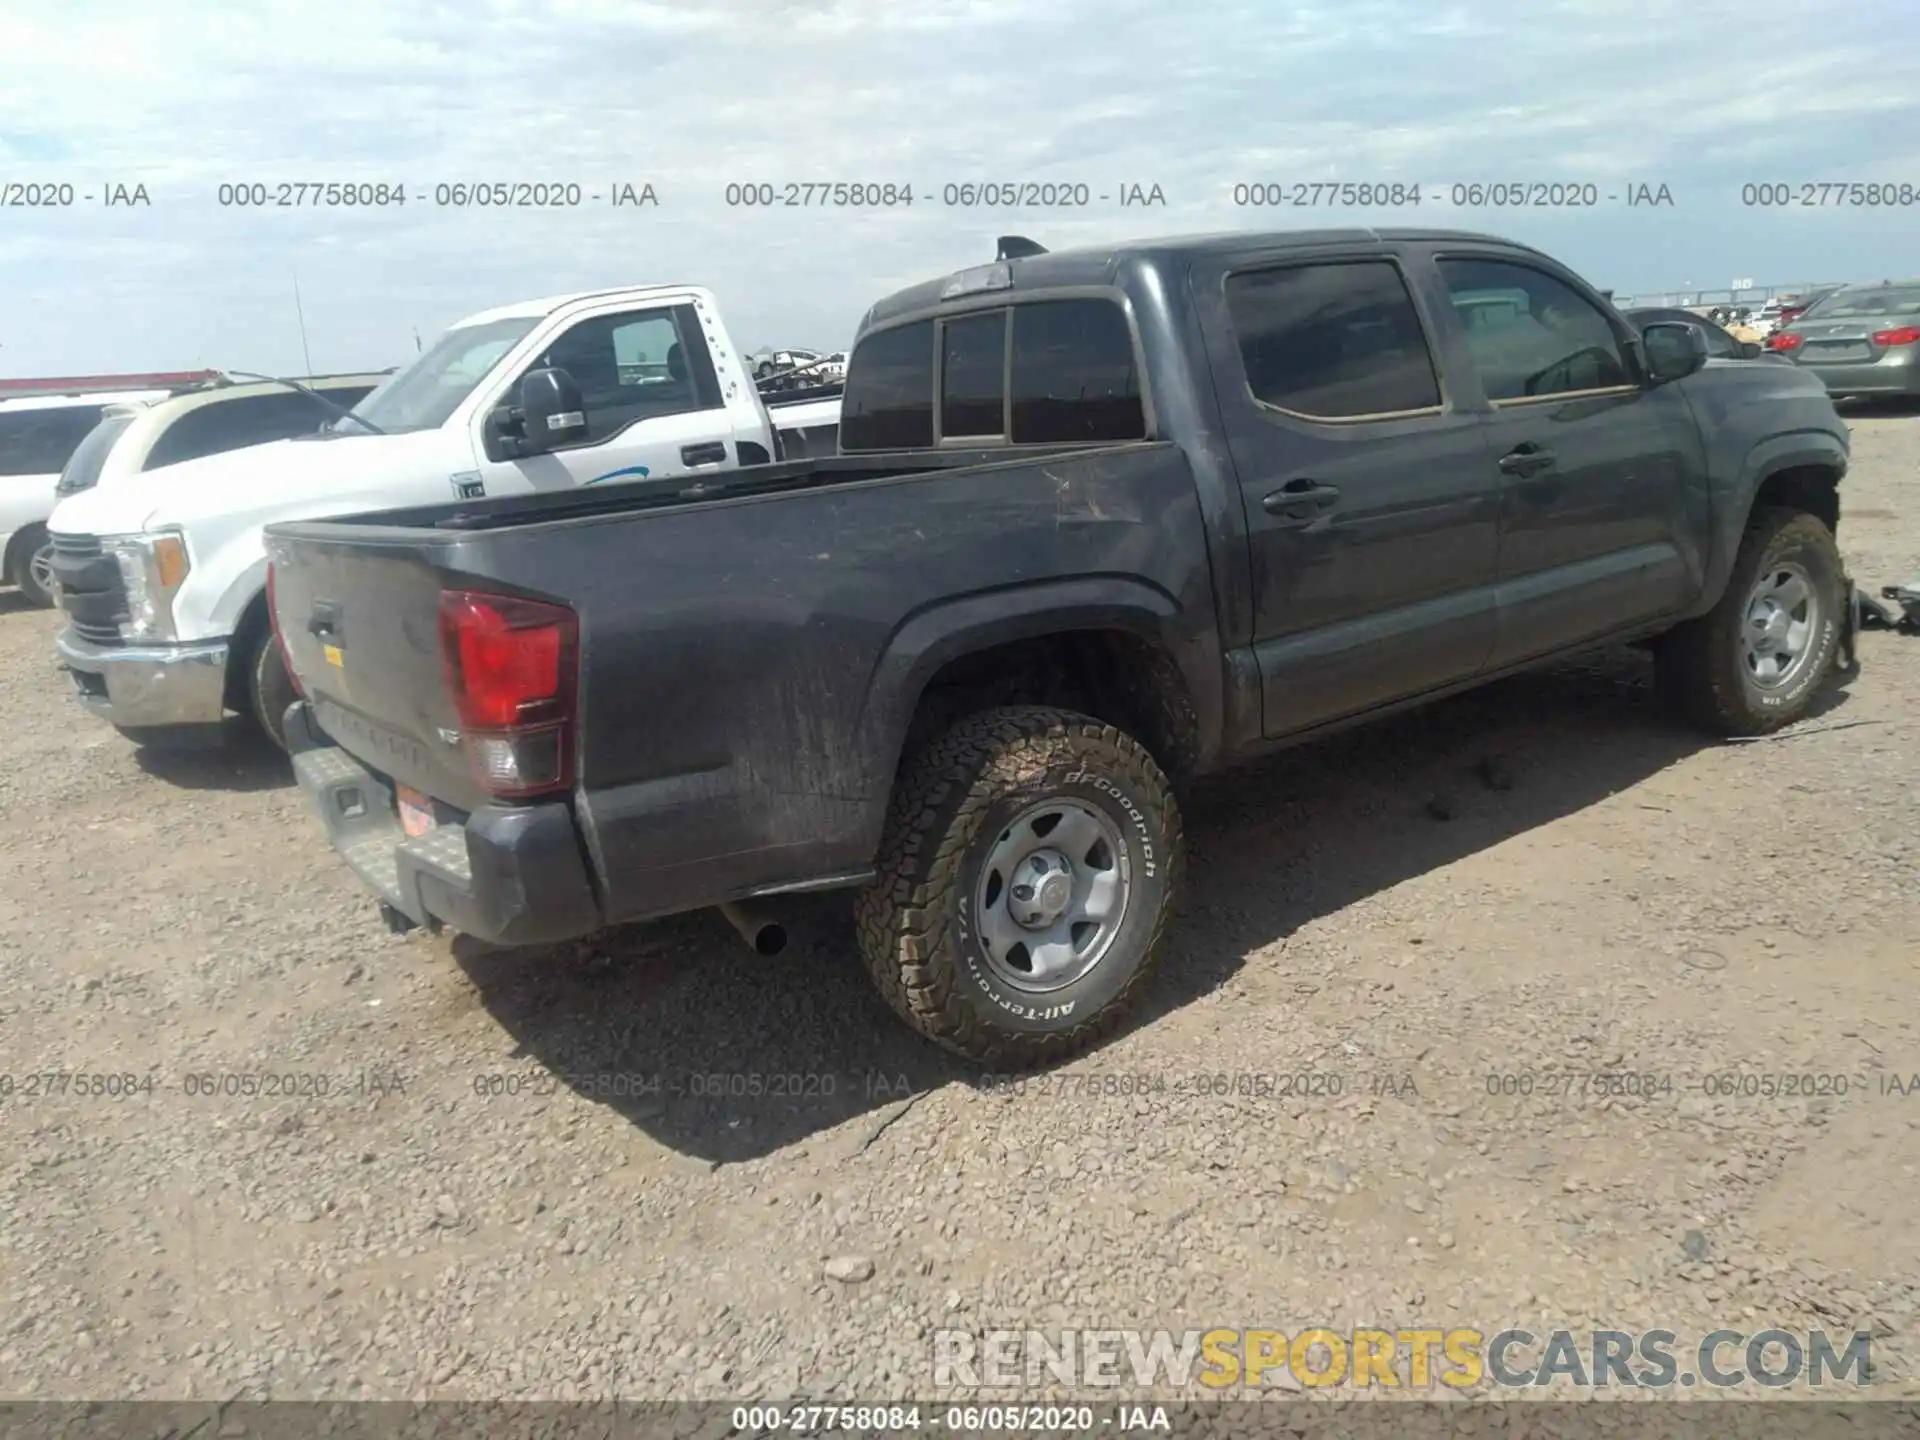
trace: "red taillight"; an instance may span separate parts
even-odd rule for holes
[[[567,607],[520,598],[450,590],[440,597],[440,636],[445,677],[461,723],[462,743],[476,778],[490,794],[503,798],[526,798],[570,787],[572,731],[577,676],[578,620]]]
[[[1787,351],[1797,348],[1804,343],[1804,337],[1798,334],[1780,331],[1776,331],[1766,342],[1769,349],[1775,351]]]
[[[1920,326],[1904,326],[1876,332],[1872,337],[1873,343],[1883,346],[1896,347],[1920,343]]]
[[[276,601],[274,568],[270,564],[267,575],[266,600],[270,629],[283,666],[296,695],[303,700],[307,698],[291,662],[290,654],[286,645]]]

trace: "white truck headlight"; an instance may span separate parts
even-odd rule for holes
[[[172,600],[190,572],[190,560],[183,536],[174,531],[149,534],[101,537],[102,549],[116,561],[125,584],[128,617],[124,629],[126,639],[137,642],[164,641],[175,637]]]

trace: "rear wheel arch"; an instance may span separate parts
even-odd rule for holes
[[[1183,663],[1172,623],[1179,612],[1169,597],[1142,583],[1128,601],[1076,602],[1055,590],[976,597],[920,615],[903,627],[876,670],[865,728],[887,753],[889,777],[924,743],[969,713],[1009,705],[1055,705],[1092,715],[1134,736],[1175,783],[1207,764],[1218,729],[1220,690],[1190,659]]]

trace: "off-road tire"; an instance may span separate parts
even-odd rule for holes
[[[948,1050],[991,1069],[1024,1070],[1063,1061],[1114,1032],[1138,998],[1159,957],[1182,870],[1184,846],[1180,814],[1170,784],[1148,752],[1131,736],[1090,716],[1047,707],[1017,705],[969,715],[906,757],[883,830],[877,879],[857,899],[859,949],[885,1000],[910,1026]],[[1011,989],[993,973],[969,924],[980,864],[1005,827],[1027,807],[1057,797],[1100,809],[1125,839],[1131,871],[1126,912],[1108,950],[1088,973],[1043,998]]]
[[[284,725],[286,711],[298,697],[273,634],[269,631],[258,638],[247,660],[247,696],[252,717],[269,739],[284,753],[290,748]]]
[[[50,547],[51,542],[45,527],[36,525],[25,528],[15,542],[15,554],[10,568],[13,572],[11,577],[23,598],[37,608],[46,609],[55,607],[55,599],[50,590],[36,579],[32,572],[32,562],[37,553]]]
[[[1723,595],[1711,612],[1681,625],[1663,639],[1656,653],[1660,686],[1674,711],[1687,722],[1722,736],[1749,736],[1770,733],[1804,716],[1832,671],[1850,599],[1843,583],[1844,568],[1833,534],[1818,517],[1798,510],[1762,506],[1751,515]],[[1749,600],[1757,582],[1770,568],[1789,560],[1803,566],[1821,593],[1821,609],[1813,659],[1793,684],[1775,693],[1751,683],[1742,656],[1742,632]]]

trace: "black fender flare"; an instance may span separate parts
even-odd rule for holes
[[[1717,603],[1728,580],[1758,494],[1770,478],[1793,469],[1821,468],[1843,478],[1848,466],[1848,451],[1840,439],[1824,429],[1808,429],[1770,436],[1758,443],[1748,454],[1733,485],[1712,506],[1712,542],[1709,550],[1703,597],[1697,613],[1704,613]]]
[[[942,600],[907,617],[893,631],[870,672],[857,730],[889,786],[897,769],[912,718],[931,679],[951,661],[1005,644],[1088,630],[1122,631],[1153,645],[1171,658],[1185,684],[1197,724],[1197,741],[1202,760],[1210,759],[1220,735],[1224,682],[1212,615],[1187,615],[1174,597],[1141,577],[1095,575],[1043,580]],[[881,794],[872,817],[876,835],[887,796]]]

